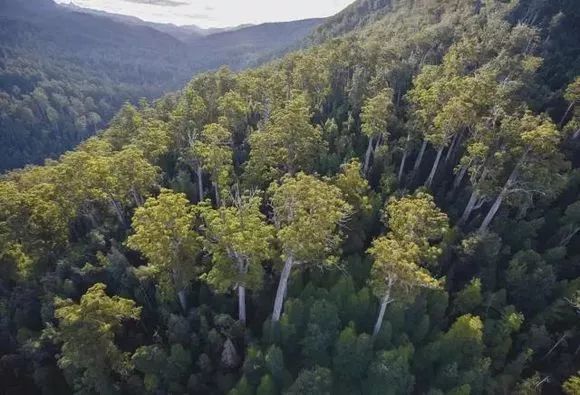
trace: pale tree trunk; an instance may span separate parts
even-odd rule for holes
[[[89,210],[86,214],[87,218],[88,217],[91,224],[93,228],[96,228],[98,225],[98,223],[92,210],[93,209],[89,209]]]
[[[382,142],[383,135],[379,135],[376,140],[374,148],[373,153],[376,153]]]
[[[293,258],[290,255],[286,260],[284,266],[279,282],[276,295],[272,318],[272,322],[278,322],[280,319],[282,311],[284,299],[286,294],[288,283],[292,268],[294,264]]]
[[[459,222],[460,225],[466,223],[471,215],[477,204],[479,200],[479,196],[476,190],[476,186],[486,178],[488,170],[484,168],[478,180],[473,182],[472,191],[470,198],[462,216]],[[462,170],[467,168],[465,166]]]
[[[136,205],[137,206],[139,207],[143,205],[143,199],[139,193],[134,189],[136,188],[132,188],[131,191],[132,195]]]
[[[478,195],[475,189],[472,192],[471,196],[465,209],[462,216],[459,221],[459,225],[466,223],[471,215],[476,204],[478,199]]]
[[[565,341],[569,334],[566,332],[554,345],[542,358],[543,359],[547,358],[561,343]]]
[[[221,206],[221,202],[220,195],[219,187],[217,182],[214,182],[213,185],[215,193],[216,206],[219,207]]]
[[[363,169],[363,173],[366,175],[368,171],[370,165],[370,161],[373,150],[373,138],[370,138],[365,156],[364,166]]]
[[[479,232],[485,232],[494,218],[502,204],[505,197],[504,189],[498,196],[494,202],[487,215],[486,216],[479,229]]]
[[[374,328],[373,333],[373,337],[376,337],[379,333],[381,329],[385,313],[387,307],[392,301],[390,297],[391,291],[393,284],[393,280],[389,279],[389,282],[387,290],[383,298],[382,298],[378,316]]]
[[[400,185],[403,176],[407,158],[408,154],[408,144],[410,140],[410,134],[407,135],[406,143],[405,147],[403,151],[403,155],[401,161],[398,176],[398,182]]]
[[[460,187],[463,180],[466,174],[468,169],[467,166],[462,166],[460,170],[455,178],[453,185],[453,191],[457,190]]]
[[[203,179],[203,175],[201,166],[198,165],[196,169],[197,180],[198,186],[198,192],[199,200],[200,202],[204,200],[204,194]]]
[[[456,133],[454,137],[446,155],[445,162],[448,163],[451,157],[459,138],[459,133]]]
[[[579,129],[575,131],[572,138],[574,139],[578,139],[576,138],[580,137],[580,129]]]
[[[517,171],[519,166],[516,166],[505,185],[500,193],[497,197],[481,225],[478,232],[485,232],[491,223],[498,211],[510,188],[517,178]]]
[[[111,199],[111,203],[119,220],[119,221],[123,226],[127,225],[126,221],[125,214],[121,206],[115,199]]]
[[[408,154],[406,149],[405,148],[401,162],[398,175],[398,183],[400,184],[403,177],[405,165],[406,164],[407,156]]]
[[[246,321],[246,290],[244,286],[242,285],[238,285],[238,305],[239,321],[243,323],[247,322]]]
[[[184,313],[187,312],[187,303],[186,292],[186,288],[181,288],[181,289],[177,291],[177,294],[179,302]],[[172,270],[173,280],[174,285],[177,289],[179,282],[179,272],[175,269]]]
[[[561,241],[560,246],[565,246],[575,237],[578,232],[580,232],[580,228],[576,228],[571,232]]]
[[[563,125],[571,110],[574,108],[575,104],[576,103],[572,102],[567,109],[561,120],[559,124],[559,126],[561,129]]]
[[[181,307],[184,312],[187,312],[187,303],[186,292],[183,288],[182,290],[178,291],[178,297]]]
[[[438,149],[436,158],[429,176],[425,184],[425,186],[429,188],[431,187],[435,177],[442,155],[444,147],[442,147]]]
[[[427,145],[427,141],[423,141],[422,145],[414,165],[413,172],[416,173],[419,169],[422,162]]]

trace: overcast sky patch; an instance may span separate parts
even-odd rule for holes
[[[269,22],[287,21],[330,16],[337,13],[354,0],[73,0],[75,5],[115,13],[135,16],[148,21],[184,25],[194,24],[205,28],[235,26],[243,24],[255,24]],[[55,0],[60,3],[68,3],[72,0]]]

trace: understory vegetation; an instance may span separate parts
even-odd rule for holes
[[[8,173],[0,181],[0,381],[7,394],[227,394],[231,395],[316,394],[580,394],[580,229],[580,102],[579,42],[569,39],[579,30],[580,3],[572,1],[546,2],[423,0],[394,0],[386,2],[360,1],[316,33],[321,44],[288,55],[265,66],[235,74],[226,68],[196,76],[181,92],[135,106],[126,103],[106,130],[53,161]]]

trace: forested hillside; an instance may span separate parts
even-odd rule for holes
[[[0,171],[23,166],[30,163],[39,164],[48,158],[55,158],[107,125],[114,114],[128,101],[136,105],[141,98],[153,99],[181,87],[197,72],[215,69],[225,64],[236,70],[253,65],[272,52],[280,53],[295,40],[300,40],[311,32],[320,20],[301,21],[244,28],[207,37],[200,34],[179,40],[176,32],[134,19],[126,20],[117,16],[80,12],[73,8],[58,6],[50,0],[4,0],[0,5]]]
[[[220,394],[238,395],[359,394],[562,394],[580,394],[580,69],[578,34],[580,3],[573,1],[392,0],[387,3],[360,0],[322,28],[323,43],[257,68],[235,73],[226,68],[194,77],[180,92],[140,106],[125,105],[106,130],[54,161],[6,174],[0,182],[0,391],[4,394]]]

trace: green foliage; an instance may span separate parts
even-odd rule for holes
[[[182,291],[194,277],[196,272],[195,257],[200,248],[199,236],[193,229],[194,216],[192,208],[183,194],[178,194],[164,189],[159,197],[148,199],[144,206],[137,209],[133,218],[133,226],[135,233],[128,238],[127,243],[129,247],[139,251],[148,259],[149,263],[143,274],[152,276],[158,279],[163,290]]]
[[[296,95],[282,107],[274,110],[263,129],[253,132],[248,139],[251,148],[249,160],[247,164],[246,171],[251,182],[260,185],[266,184],[288,173],[292,175],[301,171],[312,171],[317,161],[319,153],[324,144],[321,130],[310,123],[310,110],[305,95]]]
[[[296,380],[289,389],[284,392],[285,395],[329,395],[331,392],[332,378],[330,370],[320,367],[316,367],[312,369],[301,371]]]
[[[580,393],[580,379],[578,375],[574,375],[567,379],[563,386],[563,390],[566,395],[575,395],[579,393]]]
[[[373,354],[373,348],[371,338],[365,334],[358,335],[351,325],[341,332],[336,342],[332,366],[338,380],[347,382],[352,381],[356,382],[364,377]]]
[[[510,262],[506,274],[506,280],[508,284],[509,294],[513,299],[515,304],[525,312],[537,311],[543,309],[546,305],[546,301],[550,296],[553,291],[555,281],[555,277],[552,267],[544,262],[541,256],[534,251],[521,251],[516,254]]]
[[[344,201],[341,190],[325,181],[302,173],[294,177],[287,176],[283,178],[281,184],[273,183],[269,189],[276,227],[279,229],[278,236],[282,246],[283,257],[292,256],[297,262],[330,265],[336,264],[336,256],[333,255],[339,246],[342,238],[337,228],[344,221],[351,211],[351,206]],[[307,234],[304,229],[310,229]]]
[[[60,321],[55,335],[62,344],[58,364],[65,372],[76,392],[93,391],[103,394],[115,393],[114,388],[119,384],[115,382],[115,376],[127,377],[130,373],[132,368],[128,354],[121,351],[114,342],[115,334],[121,327],[124,320],[131,319],[139,320],[141,308],[135,307],[135,302],[115,296],[111,298],[105,294],[106,286],[102,284],[96,284],[85,293],[78,304],[69,299],[65,300],[56,298],[55,303],[55,317]]]
[[[413,348],[408,346],[390,351],[384,351],[377,354],[370,366],[368,374],[368,378],[365,384],[367,393],[372,394],[406,394],[412,392],[414,386],[415,380],[410,370],[410,362],[413,352]]]
[[[392,199],[386,204],[384,220],[387,224],[392,237],[395,239],[413,243],[419,247],[422,260],[429,261],[441,254],[441,245],[432,245],[438,241],[442,241],[449,231],[448,216],[437,207],[432,196],[423,192],[418,192],[411,196],[406,197],[399,199]]]
[[[205,247],[212,255],[212,270],[203,277],[210,284],[222,292],[240,285],[250,289],[260,289],[263,278],[262,262],[273,256],[272,244],[274,237],[274,228],[266,223],[266,217],[260,212],[261,199],[256,196],[245,196],[238,199],[233,207],[221,207],[214,209],[207,205],[198,206],[204,225],[203,229],[205,236]]]
[[[194,142],[192,148],[193,155],[201,165],[202,169],[211,175],[211,179],[215,188],[218,188],[217,197],[221,193],[225,193],[225,189],[228,187],[233,171],[233,155],[231,147],[231,132],[226,128],[219,124],[210,124],[205,126],[198,137]]]
[[[372,246],[368,251],[374,261],[371,273],[371,285],[376,296],[382,299],[386,296],[388,303],[392,302],[390,292],[393,287],[407,291],[416,287],[437,288],[439,284],[421,264],[434,261],[442,252],[441,246],[437,242],[441,241],[448,231],[448,218],[435,204],[431,195],[418,191],[415,195],[398,199],[392,199],[387,204],[385,212],[385,219],[388,223],[389,233],[374,240]]]
[[[325,366],[329,366],[330,362],[330,350],[333,345],[333,341],[337,336],[340,322],[338,318],[338,313],[335,306],[324,300],[314,302],[310,310],[306,326],[306,330],[302,342],[302,352],[304,360],[312,365]]]
[[[271,376],[267,375],[262,378],[262,379],[259,386],[258,387],[256,393],[256,395],[275,395],[278,393],[274,384],[274,382]]]
[[[364,134],[370,139],[373,139],[382,136],[388,137],[388,132],[387,128],[389,119],[393,111],[393,105],[392,101],[393,91],[390,89],[386,89],[381,91],[376,95],[366,101],[362,108],[361,115],[362,124],[361,129]]]
[[[483,301],[481,279],[473,279],[470,283],[466,285],[464,289],[457,293],[454,302],[454,309],[455,313],[461,315],[471,313],[473,312],[482,305]]]
[[[53,162],[6,174],[0,181],[0,375],[12,393],[76,393],[331,394],[446,394],[533,393],[575,388],[575,362],[579,300],[577,173],[577,115],[575,43],[566,37],[579,30],[569,23],[580,10],[569,2],[461,2],[445,0],[358,1],[312,36],[350,31],[350,35],[297,51],[271,64],[237,73],[225,68],[196,76],[183,90],[150,103],[126,104],[104,132]],[[29,125],[59,144],[55,128],[69,134],[60,113],[74,118],[75,130],[90,129],[101,104],[90,100],[98,91],[69,92],[60,85],[41,82],[71,71],[68,67],[42,77],[19,93],[0,78],[0,89],[26,103],[16,106],[0,92],[0,129],[25,118],[45,112],[46,120]],[[0,74],[15,70],[9,47],[27,35],[9,23],[10,45],[0,48]],[[139,67],[133,71],[137,84],[163,82]],[[417,186],[434,157],[428,182],[432,195]],[[203,202],[204,184],[209,179],[216,196]],[[97,71],[109,55],[101,50],[102,60],[86,55]],[[207,40],[218,42],[231,35],[223,33]],[[116,62],[111,63],[111,80],[117,79]],[[182,309],[166,300],[177,295]],[[238,52],[252,51],[238,42]],[[107,97],[102,106],[118,99]]]
[[[342,192],[345,200],[358,212],[365,213],[372,209],[371,203],[369,195],[370,189],[368,182],[362,175],[361,163],[355,158],[348,163],[342,165],[340,173],[334,178],[334,183]]]

